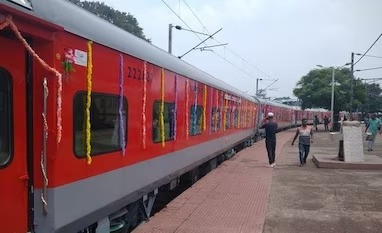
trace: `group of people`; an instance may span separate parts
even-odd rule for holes
[[[307,125],[307,119],[303,118],[301,126],[297,128],[296,133],[293,139],[292,146],[298,137],[299,139],[298,147],[299,149],[299,159],[301,167],[305,165],[310,150],[310,146],[313,141],[313,128]],[[268,153],[269,165],[272,168],[276,166],[275,160],[276,142],[276,134],[278,126],[274,118],[274,114],[270,111],[267,116],[264,120],[261,128],[265,129],[265,140],[267,152]],[[373,148],[377,133],[382,134],[382,122],[381,117],[379,117],[375,114],[371,114],[371,117],[366,119],[365,122],[366,128],[364,133],[368,133],[367,141],[368,139],[368,151],[373,151]],[[330,121],[326,115],[323,120],[325,130],[329,130],[328,126]],[[313,122],[317,132],[318,119],[316,115]]]
[[[307,125],[307,119],[303,118],[301,126],[297,128],[296,133],[292,142],[292,146],[297,138],[299,138],[299,159],[301,167],[305,165],[310,149],[310,144],[313,143],[313,131],[312,127]],[[275,121],[273,112],[269,112],[263,123],[261,127],[265,129],[265,140],[267,152],[268,153],[269,165],[272,168],[276,166],[275,160],[276,140],[276,134],[278,125]]]

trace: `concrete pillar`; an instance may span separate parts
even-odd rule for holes
[[[359,121],[344,121],[342,125],[343,136],[344,156],[344,161],[347,162],[364,162],[363,144],[362,133],[362,127]]]

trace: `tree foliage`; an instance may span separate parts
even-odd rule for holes
[[[379,84],[373,83],[371,84],[365,84],[366,90],[366,95],[367,93],[366,99],[367,99],[365,104],[362,105],[360,109],[362,112],[371,113],[382,112],[382,95],[381,97],[382,91]]]
[[[96,1],[94,2],[92,1],[70,0],[68,0],[79,6],[96,15],[101,18],[106,20],[122,29],[127,31],[149,42],[152,42],[144,36],[143,29],[139,25],[138,21],[134,16],[129,13],[123,12],[116,10],[102,2]]]
[[[320,108],[331,109],[331,84],[332,68],[323,68],[321,69],[313,69],[299,80],[296,87],[293,91],[294,95],[300,99],[302,103],[302,108]],[[351,71],[347,68],[343,68],[341,69],[335,69],[335,87],[334,110],[335,112],[344,111],[350,111],[351,85],[351,80],[353,80],[353,88],[354,92],[353,105],[353,110],[359,109],[366,101],[365,85],[359,80],[351,78]]]

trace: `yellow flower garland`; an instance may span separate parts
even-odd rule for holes
[[[207,100],[207,87],[208,86],[204,85],[204,89],[203,104],[204,104],[203,111],[203,129],[205,132],[206,128],[206,116]]]
[[[187,78],[185,81],[186,103],[185,101],[185,104],[186,112],[185,117],[186,115],[185,123],[186,121],[186,138],[188,138],[189,134],[189,81]]]
[[[86,150],[87,164],[91,164],[92,163],[91,152],[91,130],[90,113],[91,101],[92,81],[92,71],[93,67],[92,60],[92,41],[87,42],[88,52],[88,61],[87,86],[87,90],[86,107],[85,111],[86,115]]]
[[[237,128],[240,128],[240,123],[241,109],[241,102],[238,102],[237,108],[238,112],[238,117]]]
[[[227,118],[226,120],[227,108],[227,99],[224,100],[224,104],[223,119],[223,131],[227,130],[226,129],[226,122]]]
[[[164,81],[165,77],[164,70],[162,67],[161,74],[161,98],[160,115],[160,121],[161,139],[162,147],[165,147],[165,137],[164,120],[164,107],[165,89],[164,91],[165,85]]]

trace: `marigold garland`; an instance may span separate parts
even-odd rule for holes
[[[245,122],[245,126],[247,129],[248,125],[248,103],[246,100],[245,109],[245,114],[244,118]]]
[[[47,214],[48,209],[48,205],[46,197],[47,195],[47,187],[49,182],[47,173],[46,164],[46,153],[46,149],[48,137],[48,133],[47,112],[46,103],[47,105],[47,100],[49,93],[47,78],[44,78],[43,83],[43,96],[44,108],[42,113],[43,125],[43,144],[41,152],[40,163],[41,170],[43,177],[43,190],[41,193],[40,198],[43,204],[44,215],[45,214]]]
[[[226,129],[226,123],[227,119],[225,118],[227,118],[226,114],[227,116],[227,106],[228,108],[227,103],[227,99],[224,99],[224,107],[223,122],[223,131],[227,130]]]
[[[186,100],[185,102],[186,114],[185,113],[186,119],[185,118],[186,125],[186,138],[188,138],[189,134],[189,80],[187,79],[186,78],[185,83]]]
[[[221,107],[220,116],[222,120],[220,122],[220,128],[223,129],[224,125],[223,127],[224,122],[225,110],[224,103],[225,105],[224,96],[224,92],[220,92],[220,97]]]
[[[203,131],[207,130],[206,129],[206,116],[207,100],[207,86],[205,85],[204,84],[203,100],[203,106],[204,104],[203,111]]]
[[[165,79],[164,69],[162,67],[161,74],[161,97],[160,114],[160,125],[161,137],[161,141],[162,147],[165,147],[165,137],[164,120],[164,104],[165,92],[164,87],[165,89],[165,83],[164,79]]]
[[[123,111],[123,106],[124,86],[124,72],[123,74],[124,62],[123,55],[124,54],[120,53],[120,65],[119,69],[120,73],[119,74],[119,92],[120,96],[119,101],[119,122],[120,128],[119,126],[120,136],[120,146],[122,150],[122,155],[125,156],[125,134],[124,119],[122,111]]]
[[[198,95],[198,84],[195,80],[194,93],[195,97],[194,100],[193,117],[194,115],[192,123],[192,132],[194,136],[196,134],[197,120],[197,111]]]
[[[253,109],[253,105],[251,102],[251,119],[250,126],[253,127],[253,118],[254,114]]]
[[[239,100],[237,107],[238,115],[238,119],[237,128],[241,128],[241,124],[240,126],[241,122],[240,118],[241,116],[241,101]]]
[[[210,122],[209,126],[210,128],[209,132],[211,133],[212,131],[213,123],[215,120],[213,122],[213,117],[215,117],[215,115],[212,110],[213,108],[213,93],[214,93],[213,89],[214,91],[213,87],[210,87],[210,101],[209,106],[210,104],[209,113],[211,114],[210,118]]]
[[[175,75],[175,84],[174,82],[175,88],[174,87],[175,91],[175,100],[174,109],[173,118],[174,116],[173,125],[174,123],[173,127],[174,133],[173,137],[174,135],[174,140],[176,140],[177,134],[177,111],[178,105],[177,107],[178,97],[178,90],[177,85],[178,77],[179,76]]]
[[[86,151],[87,163],[89,166],[92,162],[91,153],[91,131],[90,112],[91,102],[92,82],[93,63],[92,58],[92,41],[87,42],[88,52],[88,61],[87,67],[88,65],[87,76],[87,94],[85,107],[86,121]]]
[[[56,112],[57,120],[57,143],[58,145],[61,141],[62,135],[62,74],[59,72],[54,68],[50,66],[43,60],[37,54],[23,37],[17,27],[12,20],[12,18],[9,14],[5,19],[4,22],[2,22],[0,26],[0,30],[4,29],[5,27],[9,26],[13,32],[26,49],[44,68],[50,72],[54,73],[57,78],[57,85],[58,83],[57,92],[57,114]]]
[[[143,92],[142,111],[142,146],[144,150],[146,147],[146,110],[147,92],[147,63],[148,62],[144,61],[143,80]]]
[[[219,90],[216,90],[216,110],[215,121],[214,128],[215,126],[215,131],[217,131],[218,126],[220,129],[220,122],[216,121],[218,120],[217,118],[218,116],[221,122],[220,114],[221,114],[219,110],[220,110],[219,101]],[[219,126],[218,124],[219,122]]]

